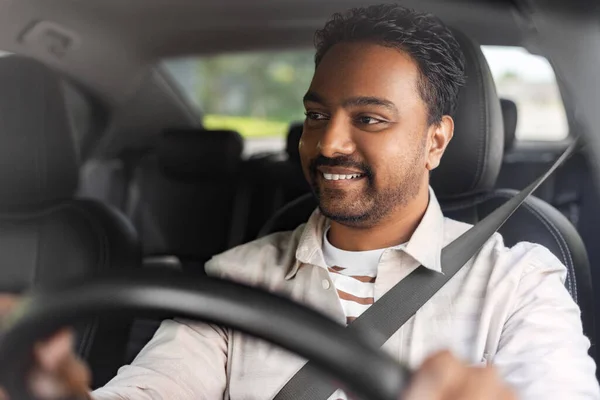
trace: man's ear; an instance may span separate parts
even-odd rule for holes
[[[439,123],[431,125],[428,131],[429,140],[428,141],[429,144],[427,157],[426,168],[430,171],[438,167],[446,148],[453,136],[454,130],[454,121],[449,115],[444,115]]]

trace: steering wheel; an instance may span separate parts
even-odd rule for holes
[[[326,376],[341,384],[342,388],[363,398],[374,400],[398,400],[409,379],[410,371],[367,342],[367,337],[360,337],[317,312],[279,296],[229,281],[211,278],[193,278],[186,274],[175,274],[162,271],[143,271],[105,275],[42,291],[25,298],[21,305],[6,321],[0,341],[0,383],[13,399],[31,398],[25,386],[25,376],[34,343],[50,335],[61,327],[93,316],[123,314],[162,315],[166,314],[223,325],[271,342],[314,362]]]

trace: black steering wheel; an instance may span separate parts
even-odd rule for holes
[[[175,274],[162,271],[145,271],[141,273],[121,273],[88,279],[37,293],[25,298],[22,304],[7,320],[0,341],[0,383],[13,399],[31,398],[27,393],[24,376],[35,342],[50,335],[59,328],[90,317],[111,314],[176,315],[180,317],[200,320],[229,327],[268,341],[315,362],[325,375],[341,383],[344,389],[365,399],[378,400],[398,400],[409,378],[409,371],[369,343],[367,337],[360,337],[318,313],[282,297],[228,281],[209,278],[197,279],[185,274]]]

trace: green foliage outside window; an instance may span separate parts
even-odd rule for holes
[[[286,134],[289,123],[304,119],[302,98],[309,86],[314,70],[314,50],[309,50],[296,51],[228,54],[194,60],[196,77],[194,86],[196,101],[204,115],[204,125],[210,129],[230,129],[238,131],[246,137],[282,136]]]

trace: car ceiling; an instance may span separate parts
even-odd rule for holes
[[[110,107],[121,111],[112,121],[109,136],[128,136],[127,132],[159,129],[162,125],[193,124],[197,122],[180,97],[169,88],[169,84],[154,67],[163,58],[228,51],[311,46],[314,33],[332,13],[356,6],[383,2],[375,0],[125,0],[0,0],[0,49],[33,57],[59,70],[85,88]],[[401,4],[438,15],[450,25],[460,29],[483,44],[506,45],[527,45],[528,27],[512,1],[442,0],[405,0]],[[156,98],[148,105],[148,91],[164,99]],[[114,143],[112,138],[104,141]]]
[[[365,0],[260,0],[256,1],[228,0],[0,0],[0,49],[33,56],[46,62],[84,82],[105,99],[111,101],[122,101],[136,90],[148,66],[165,57],[187,54],[263,48],[310,46],[314,32],[333,13],[353,6],[382,2]],[[406,5],[434,12],[451,24],[463,29],[486,44],[512,44],[521,42],[515,13],[500,2],[439,1],[403,1]],[[73,45],[60,59],[48,51],[48,43],[51,39],[42,34],[28,41],[27,36],[42,20],[56,24],[72,35]]]

